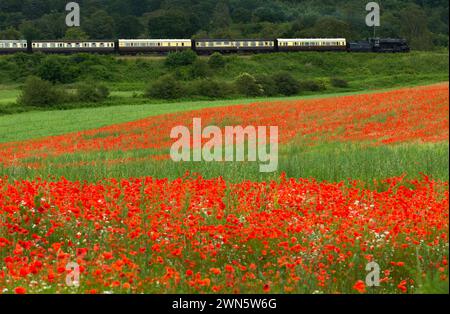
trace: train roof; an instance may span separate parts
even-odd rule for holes
[[[347,39],[345,38],[279,38],[276,40],[281,41],[318,41],[335,41],[337,40],[344,41]]]
[[[171,42],[189,41],[190,43],[191,39],[119,39],[119,42],[156,42],[160,41]]]
[[[108,42],[115,42],[115,40],[33,40],[32,43],[87,43]]]
[[[25,43],[28,41],[26,40],[0,40],[0,43]]]
[[[270,39],[265,38],[253,39],[249,38],[239,39],[226,39],[223,38],[219,39],[193,39],[196,41],[274,41],[276,40],[272,38]]]

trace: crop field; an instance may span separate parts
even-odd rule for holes
[[[438,84],[366,93],[284,99],[207,102],[129,107],[81,109],[52,113],[52,120],[45,121],[47,112],[31,112],[0,117],[0,258],[6,266],[0,269],[0,292],[7,293],[367,293],[379,294],[448,293],[449,215],[449,83]],[[278,171],[271,173],[261,173],[257,162],[175,162],[170,159],[171,129],[179,125],[192,126],[193,118],[201,118],[203,126],[278,126],[280,138]],[[380,264],[380,287],[366,287],[366,265],[371,262]],[[80,265],[79,287],[67,287],[68,262]]]

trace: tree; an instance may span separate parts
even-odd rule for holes
[[[114,31],[115,27],[114,20],[108,13],[102,10],[98,10],[89,17],[82,25],[83,28],[89,36],[89,37],[97,39],[110,39],[114,38]]]
[[[29,76],[26,80],[21,94],[18,99],[18,103],[27,106],[48,107],[64,101],[63,93],[59,91],[49,82],[33,76]]]
[[[399,17],[398,22],[401,36],[407,39],[410,44],[412,48],[423,50],[431,49],[433,46],[431,33],[428,28],[427,23],[427,15],[421,8],[416,5],[410,5],[404,9],[399,12]]]
[[[258,8],[254,11],[253,15],[254,19],[258,22],[268,22],[277,23],[282,22],[286,20],[286,15],[282,8],[276,3],[272,2],[270,2],[270,3],[264,6]]]
[[[60,13],[50,13],[43,16],[35,21],[35,26],[39,31],[40,35],[40,39],[58,39],[63,37],[66,31],[65,15]]]
[[[333,17],[325,17],[318,20],[313,27],[303,30],[300,34],[305,37],[322,38],[332,37],[352,38],[353,34],[349,24]]]
[[[17,40],[21,38],[22,36],[22,34],[18,31],[15,29],[11,27],[10,27],[3,31],[0,31],[0,40]]]
[[[218,69],[222,68],[225,66],[226,62],[225,58],[220,53],[216,52],[209,57],[208,63],[211,68]]]
[[[190,38],[195,32],[197,28],[197,23],[195,18],[189,14],[182,11],[175,10],[167,11],[161,10],[149,17],[148,22],[148,29],[149,35],[153,38]]]
[[[40,78],[49,81],[53,83],[71,83],[75,79],[76,75],[74,68],[72,66],[65,63],[59,57],[55,56],[48,56],[41,64],[38,68],[37,72]]]
[[[28,21],[26,21],[22,23],[19,28],[21,33],[22,33],[24,38],[28,40],[32,40],[37,39],[41,37],[41,33],[40,32],[36,27],[34,22]]]
[[[214,10],[212,19],[211,24],[212,22],[212,27],[217,28],[226,28],[230,26],[232,22],[230,11],[228,4],[226,0],[220,0],[217,4]]]
[[[165,60],[165,65],[169,67],[176,67],[190,65],[194,63],[197,59],[197,55],[194,51],[190,50],[184,50],[186,51],[179,52],[175,52],[169,53],[169,54]]]
[[[284,95],[289,96],[297,94],[300,90],[299,82],[288,72],[281,72],[276,74],[272,77],[278,93]]]
[[[261,85],[259,85],[254,77],[248,73],[241,73],[236,79],[235,84],[237,91],[246,96],[258,96],[263,94],[263,90]]]
[[[118,38],[127,39],[138,38],[141,33],[143,26],[137,17],[131,15],[123,16],[117,15],[115,19],[116,34]]]
[[[181,98],[184,94],[184,88],[181,83],[172,76],[168,75],[160,78],[157,82],[153,83],[147,90],[145,94],[147,97],[159,99],[174,99]]]
[[[72,28],[68,28],[66,32],[65,31],[64,39],[69,40],[88,40],[89,38],[89,37],[81,28],[77,27],[70,27]]]

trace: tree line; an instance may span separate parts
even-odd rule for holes
[[[67,0],[0,0],[0,39],[106,39],[129,38],[258,38],[297,37],[343,37],[351,39],[363,39],[373,36],[373,30],[365,26],[365,6],[368,1],[356,0],[324,0],[320,1],[308,0],[77,0],[81,8],[81,28],[66,28],[65,21]],[[376,29],[376,36],[406,38],[414,49],[428,50],[438,47],[448,47],[449,31],[448,0],[384,0],[379,2],[382,12],[381,20],[382,26]]]

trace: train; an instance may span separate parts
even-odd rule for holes
[[[344,38],[280,38],[276,39],[129,39],[105,40],[0,40],[0,54],[9,54],[19,52],[31,53],[36,52],[61,54],[82,53],[98,53],[102,54],[113,53],[126,55],[131,54],[145,54],[149,53],[164,54],[187,50],[192,50],[199,54],[211,54],[215,52],[224,53],[257,53],[303,51],[331,51],[393,53],[405,53],[410,51],[409,45],[405,39],[387,38],[373,38],[363,41],[349,41]]]

